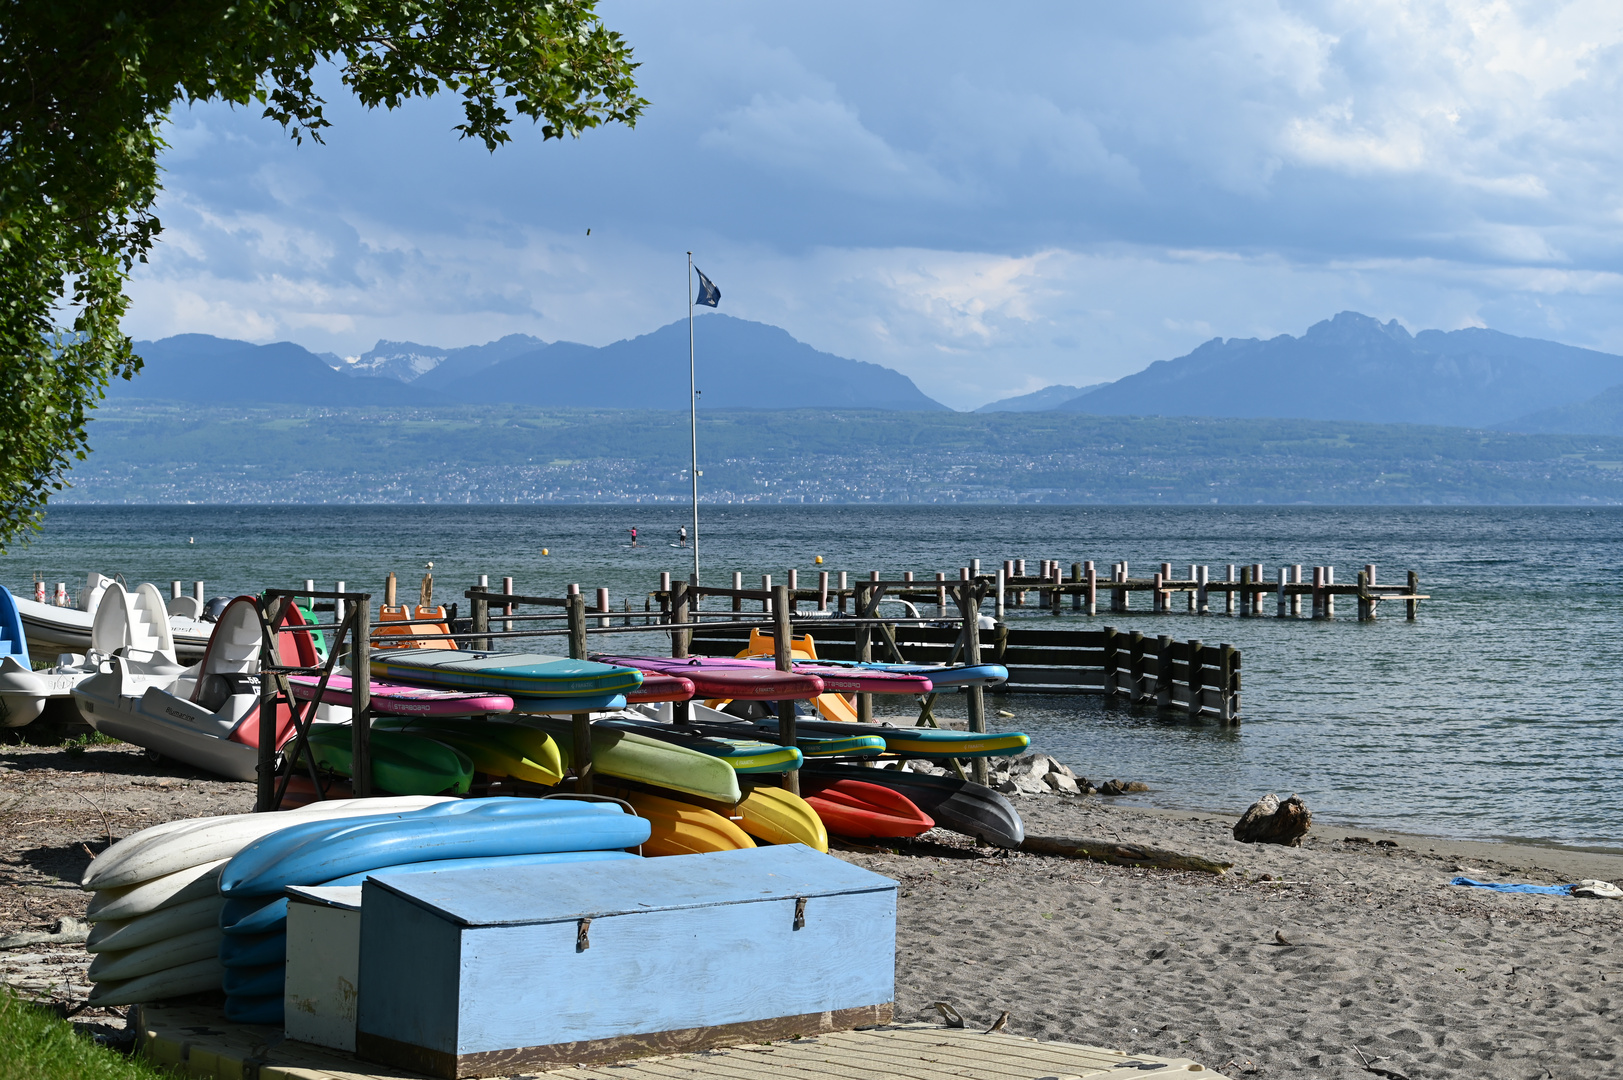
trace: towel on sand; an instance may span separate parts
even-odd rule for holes
[[[1611,882],[1589,879],[1572,884],[1560,885],[1543,885],[1508,883],[1488,883],[1461,876],[1451,880],[1452,885],[1480,888],[1505,893],[1552,895],[1566,895],[1589,898],[1623,899],[1623,890]]]

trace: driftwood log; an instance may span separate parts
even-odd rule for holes
[[[1111,840],[1035,836],[1027,835],[1020,846],[1021,850],[1037,854],[1080,859],[1117,865],[1222,874],[1234,864],[1226,862],[1216,862],[1195,856]]]
[[[1294,793],[1282,803],[1270,792],[1252,805],[1233,828],[1234,839],[1246,843],[1271,843],[1289,846],[1299,846],[1302,838],[1311,828],[1311,813],[1299,796]]]

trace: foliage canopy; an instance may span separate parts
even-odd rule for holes
[[[636,93],[631,48],[596,15],[595,0],[88,0],[7,0],[0,15],[0,545],[40,522],[49,496],[88,449],[86,418],[113,377],[130,378],[141,366],[119,324],[129,305],[123,288],[134,263],[145,260],[161,229],[155,213],[163,123],[175,105],[218,100],[259,107],[297,139],[320,139],[328,126],[314,81],[319,67],[332,64],[362,105],[394,109],[410,98],[455,92],[464,106],[459,135],[480,140],[491,150],[509,140],[512,121],[528,116],[549,140],[575,135],[609,122],[633,125],[647,103]]]

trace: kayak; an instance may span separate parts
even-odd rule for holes
[[[338,818],[370,818],[380,820],[437,807],[456,807],[464,805],[460,799],[411,796],[327,801],[288,812],[238,814],[172,821],[149,827],[116,842],[93,860],[81,879],[81,888],[117,898],[107,907],[120,909],[120,914],[104,914],[108,918],[121,918],[179,900],[198,886],[196,880],[184,872],[230,858],[256,839],[291,827]],[[209,880],[205,895],[218,891]],[[137,901],[154,901],[151,906],[136,905]]]
[[[380,788],[403,795],[430,795],[445,792],[464,794],[470,787],[474,766],[468,756],[455,748],[427,737],[375,728],[370,735],[371,777]],[[308,738],[310,754],[318,768],[352,777],[352,730],[349,724],[312,724]]]
[[[638,857],[624,850],[550,852],[475,858],[449,859],[375,867],[320,883],[324,887],[360,886],[370,875],[386,873],[438,873],[497,868],[503,869],[551,863],[629,859]],[[287,897],[256,896],[225,901],[218,922],[226,935],[262,934],[284,932],[286,927]]]
[[[562,715],[610,710],[626,707],[627,699],[625,694],[603,694],[563,697],[532,697],[513,694],[514,713],[546,715]]]
[[[594,719],[594,727],[606,727],[633,732],[720,758],[740,774],[781,773],[799,768],[802,761],[801,750],[755,738],[748,730],[718,731],[691,725],[686,728],[653,720],[618,716]]]
[[[863,733],[848,734],[802,731],[797,718],[796,745],[801,755],[806,758],[821,757],[873,757],[887,752],[886,741],[878,735]],[[757,732],[763,735],[776,735],[779,730],[777,721],[734,722],[727,714],[715,714],[728,718],[721,722],[704,722],[691,725],[694,730],[704,736],[717,739],[738,739],[741,733]]]
[[[825,691],[842,693],[925,694],[932,690],[931,679],[921,675],[824,664],[819,660],[791,660],[795,674],[814,676],[822,682]],[[695,658],[707,666],[720,670],[755,669],[776,670],[773,659],[727,657]]]
[[[547,655],[432,649],[403,649],[376,654],[371,661],[372,676],[388,680],[451,689],[493,692],[523,698],[563,698],[614,697],[637,689],[643,680],[640,672],[629,667]]]
[[[545,731],[508,723],[487,723],[479,720],[449,721],[392,719],[375,722],[373,729],[422,735],[452,747],[466,755],[476,771],[492,776],[508,777],[545,786],[555,786],[563,778],[564,769],[558,746]]]
[[[621,795],[651,827],[651,836],[642,846],[643,855],[652,857],[672,855],[698,854],[756,847],[754,841],[735,823],[710,810],[667,798],[638,791],[626,791]]]
[[[370,700],[373,711],[400,716],[465,716],[474,714],[505,713],[513,709],[514,702],[510,696],[464,691],[455,691],[404,685],[382,681],[372,681],[370,688]],[[324,703],[346,707],[352,704],[352,682],[348,675],[333,674],[329,676],[326,689],[321,698]],[[294,675],[288,677],[294,694],[302,700],[314,699],[320,680],[318,676]]]
[[[626,695],[626,701],[631,704],[683,701],[691,699],[696,691],[694,683],[689,679],[684,677],[650,672],[645,672],[642,686]]]
[[[818,814],[831,834],[852,839],[910,837],[919,835],[934,826],[934,821],[903,795],[882,786],[851,779],[830,779],[808,776],[802,786],[802,797]]]
[[[97,953],[89,968],[88,977],[92,982],[121,981],[146,975],[172,967],[197,961],[214,955],[219,948],[220,932],[217,926],[211,925],[124,951]]]
[[[220,989],[223,970],[216,955],[210,953],[206,957],[160,970],[151,974],[123,980],[107,980],[95,982],[88,997],[90,1003],[102,1006],[130,1005]]]
[[[605,776],[635,781],[731,805],[736,804],[741,797],[736,771],[724,761],[693,749],[636,732],[595,724],[591,727],[593,768]],[[558,746],[564,765],[572,766],[573,725],[569,717],[527,716],[515,717],[516,723],[546,731]]]
[[[884,740],[888,753],[908,758],[966,758],[1012,756],[1028,749],[1030,737],[1022,733],[977,733],[929,727],[894,727],[883,724],[864,724],[797,718],[797,732],[802,729],[814,734],[844,735],[857,733],[875,735]],[[776,720],[758,720],[748,722],[758,729],[776,730]]]
[[[603,656],[598,658],[604,663],[622,665],[642,671],[682,677],[692,682],[697,696],[726,698],[738,700],[792,700],[813,698],[824,691],[823,683],[817,676],[794,672],[779,672],[770,666],[710,657],[670,658],[639,656]]]
[[[279,895],[287,885],[326,881],[382,866],[460,858],[472,858],[552,852],[634,848],[648,840],[648,822],[629,815],[618,804],[567,800],[491,798],[465,801],[443,809],[437,807],[402,817],[375,822],[318,821],[283,830],[254,842],[237,854],[221,873],[220,893],[228,898]]]
[[[216,896],[219,872],[228,860],[224,858],[194,866],[143,883],[96,891],[87,907],[86,920],[94,924],[102,922],[126,922],[144,915]]]
[[[826,763],[810,765],[802,783],[815,779],[853,779],[886,787],[905,796],[943,828],[1005,848],[1018,848],[1024,839],[1023,822],[1013,805],[1001,794],[985,786],[955,777]]]
[[[822,667],[852,668],[923,676],[929,679],[936,691],[957,689],[961,687],[998,685],[1008,680],[1007,668],[999,664],[943,665],[849,661],[820,659],[810,662]],[[802,661],[795,661],[796,670],[801,670]]]
[[[774,844],[802,843],[825,854],[828,850],[828,832],[816,810],[802,798],[782,788],[762,786],[751,789],[736,809],[741,818],[739,825],[747,833],[759,840]]]
[[[93,953],[127,950],[206,927],[218,925],[224,899],[216,895],[200,897],[182,904],[122,920],[100,920],[95,923],[86,940],[86,951]]]

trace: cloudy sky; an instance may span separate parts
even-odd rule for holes
[[[1346,308],[1420,328],[1482,326],[1623,353],[1623,48],[1623,4],[1437,1],[973,4],[604,0],[602,15],[635,46],[648,113],[640,126],[545,144],[526,122],[497,154],[454,137],[459,108],[447,97],[388,113],[359,110],[332,79],[328,145],[295,145],[254,111],[207,107],[177,113],[171,128],[160,252],[138,276],[129,330],[141,339],[196,331],[356,355],[383,337],[452,347],[518,332],[601,345],[685,317],[685,250],[722,287],[724,312],[781,326],[818,348],[899,368],[940,401],[962,408],[1057,382],[1079,385],[1118,377],[1212,338],[1290,334]]]

